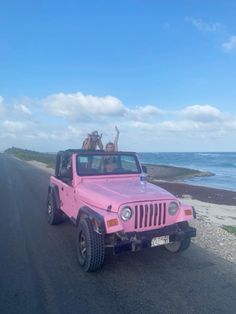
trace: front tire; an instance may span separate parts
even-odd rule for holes
[[[84,270],[88,272],[92,272],[97,270],[101,268],[104,262],[105,249],[104,244],[104,236],[95,232],[91,222],[88,218],[83,218],[85,219],[81,219],[77,228],[76,245],[78,262],[82,266]]]
[[[191,242],[191,238],[187,238],[181,241],[177,241],[166,244],[165,247],[168,251],[172,253],[176,253],[184,251],[189,247]],[[189,228],[189,225],[187,221],[183,221],[183,222],[178,223],[179,228],[184,231],[185,230]]]
[[[56,225],[61,223],[63,221],[63,217],[62,213],[59,208],[57,208],[56,200],[55,199],[54,195],[52,191],[50,191],[48,195],[47,204],[47,211],[48,223],[52,225]]]
[[[185,250],[189,247],[191,242],[191,238],[186,238],[188,239],[185,239],[181,241],[177,241],[166,244],[165,243],[165,247],[169,252],[173,253],[176,253],[181,252]]]

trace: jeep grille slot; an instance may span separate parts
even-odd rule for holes
[[[163,218],[163,224],[167,223],[166,222],[166,203],[162,204],[164,205],[164,209]]]
[[[136,204],[135,209],[135,229],[137,229],[138,225],[138,207]]]
[[[154,205],[155,209],[154,222],[154,226],[156,226],[157,222],[158,209],[158,205],[156,204]]]
[[[151,204],[150,207],[150,213],[149,222],[149,226],[152,226],[153,214],[153,204]]]
[[[166,203],[146,203],[148,204],[139,205],[135,205],[134,210],[135,217],[134,218],[134,228],[136,229],[155,226],[162,226],[166,224],[166,212],[167,208]]]
[[[140,218],[140,222],[139,227],[142,228],[143,218],[143,205],[141,205],[140,208],[139,214]]]
[[[158,221],[158,225],[161,225],[161,221],[162,211],[162,205],[160,202],[159,206],[159,210]]]

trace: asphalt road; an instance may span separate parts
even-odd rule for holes
[[[55,226],[48,225],[45,213],[45,202],[49,178],[47,173],[28,164],[7,156],[0,154],[0,290],[0,313],[140,313],[235,313],[236,307],[236,266],[203,249],[193,245],[185,252],[177,255],[173,255],[161,248],[149,249],[134,253],[130,252],[115,256],[107,256],[103,270],[96,273],[85,273],[77,264],[75,249],[75,227],[68,222]]]

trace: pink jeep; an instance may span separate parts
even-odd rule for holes
[[[171,252],[179,252],[188,248],[192,237],[196,236],[196,229],[188,226],[188,221],[195,217],[194,208],[183,204],[174,196],[165,190],[146,181],[143,174],[145,170],[140,164],[135,153],[123,152],[108,153],[103,151],[95,151],[75,150],[71,149],[57,153],[55,176],[51,176],[48,191],[47,206],[48,222],[53,225],[62,222],[65,215],[69,217],[77,227],[76,246],[79,264],[87,271],[95,271],[103,265],[106,246],[112,248],[115,254],[123,250],[136,250],[147,247],[154,247],[162,245]]]

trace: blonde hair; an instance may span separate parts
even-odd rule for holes
[[[115,146],[113,142],[108,142],[105,147],[106,148],[110,145],[114,146],[112,147],[115,148]]]

